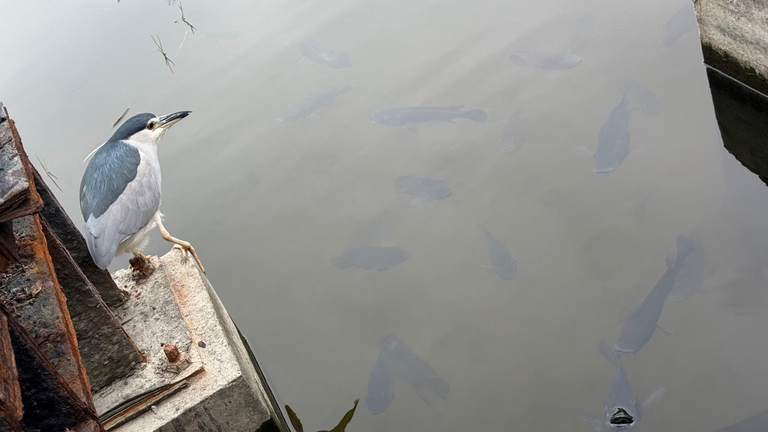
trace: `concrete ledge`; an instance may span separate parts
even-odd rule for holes
[[[160,258],[153,258],[151,262],[157,268],[147,281],[137,283],[133,281],[130,271],[123,270],[113,274],[118,286],[128,290],[134,300],[141,291],[140,297],[155,298],[158,291],[167,290],[174,298],[186,329],[186,334],[180,339],[179,351],[191,358],[192,364],[182,372],[165,380],[153,391],[145,386],[149,376],[167,375],[167,371],[159,371],[154,360],[164,355],[160,345],[162,341],[153,336],[153,331],[166,324],[153,319],[151,314],[139,311],[124,327],[151,363],[145,369],[105,390],[114,392],[117,385],[125,390],[135,387],[143,387],[140,392],[133,391],[132,400],[122,406],[122,413],[105,422],[106,429],[120,432],[145,431],[179,432],[188,431],[288,431],[279,426],[280,420],[269,398],[265,384],[260,380],[235,327],[205,276],[201,274],[191,258],[185,262],[177,249]],[[102,392],[95,395],[95,402],[101,416],[105,407],[118,405],[114,393],[110,395]],[[127,311],[115,311],[118,316],[130,316],[132,299],[123,306]],[[130,327],[143,329],[144,335],[133,334]],[[189,347],[185,346],[183,339],[189,337]],[[110,398],[110,404],[103,404],[104,398]],[[168,338],[174,335],[167,334],[159,338]],[[141,322],[149,316],[150,322]]]
[[[704,57],[707,64],[764,93],[768,93],[768,3],[764,0],[694,0],[697,14]]]

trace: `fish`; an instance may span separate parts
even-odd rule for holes
[[[334,50],[324,46],[319,43],[311,41],[304,41],[300,43],[300,49],[305,57],[316,63],[326,65],[336,69],[345,68],[351,68],[352,66],[349,56],[345,53],[338,53]]]
[[[488,252],[492,265],[493,269],[502,280],[510,280],[515,277],[517,270],[516,262],[513,259],[509,250],[506,246],[498,237],[494,236],[486,226],[478,224],[486,239]]]
[[[677,251],[674,263],[668,263],[668,268],[640,305],[631,313],[622,326],[619,336],[615,345],[611,348],[602,340],[598,347],[599,351],[606,357],[617,357],[633,355],[649,342],[655,331],[665,302],[675,284],[676,279],[688,256],[693,251],[693,243],[690,238],[680,235],[677,239]]]
[[[768,409],[750,417],[728,426],[718,429],[713,432],[764,432],[768,431]]]
[[[408,175],[398,177],[395,183],[396,189],[400,192],[419,196],[429,201],[438,200],[447,198],[451,195],[452,190],[447,181],[444,179]]]
[[[455,123],[454,120],[460,118],[465,118],[483,124],[487,121],[487,113],[481,109],[474,109],[462,111],[463,105],[458,105],[454,106],[432,107],[405,107],[388,109],[372,114],[370,120],[374,123],[408,128],[416,124],[431,122],[444,122]]]
[[[627,76],[621,79],[621,83],[622,91],[628,95],[632,102],[633,106],[638,106],[644,112],[649,115],[655,115],[661,111],[661,102],[649,88]]]
[[[503,153],[513,153],[519,150],[523,144],[525,129],[524,121],[520,115],[514,115],[510,117],[503,130],[499,145],[500,151]]]
[[[510,58],[514,64],[523,67],[528,67],[536,69],[555,70],[569,70],[579,65],[583,59],[580,56],[571,52],[562,53],[558,53],[536,50],[530,50],[528,51],[518,51],[510,55]]]
[[[342,269],[353,267],[359,269],[383,271],[393,267],[403,262],[409,257],[409,253],[404,249],[397,247],[380,247],[365,246],[346,249],[338,256],[330,260],[335,267]]]
[[[627,94],[623,94],[621,102],[613,109],[598,134],[598,146],[593,156],[594,162],[593,172],[599,176],[607,176],[617,169],[620,164],[625,160],[629,152],[630,144],[629,120],[632,109],[630,100]]]
[[[449,383],[437,375],[433,368],[417,355],[401,340],[395,336],[390,334],[381,340],[381,352],[385,357],[390,366],[392,372],[395,377],[407,383],[416,393],[419,397],[429,405],[429,395],[434,394],[443,399],[447,398],[449,391]]]
[[[373,414],[377,414],[383,411],[390,405],[394,398],[394,376],[392,371],[384,349],[380,349],[380,353],[369,374],[368,386],[366,398],[366,404],[368,408]]]
[[[280,122],[292,121],[307,117],[322,108],[331,105],[336,99],[340,95],[352,89],[350,85],[342,85],[326,89],[302,100],[286,112],[282,117],[278,118]]]
[[[695,237],[691,237],[693,247],[693,251],[689,254],[678,275],[669,297],[673,301],[680,302],[688,300],[697,294],[703,291],[704,279],[708,265],[708,261],[706,253],[699,239]],[[676,258],[676,254],[671,254],[668,258],[668,263],[673,263]]]
[[[664,35],[662,43],[665,48],[669,48],[683,36],[688,33],[698,29],[696,17],[694,8],[692,2],[685,2],[686,4],[667,21],[663,28]]]
[[[591,416],[584,416],[582,419],[592,424],[594,430],[599,431],[605,429],[629,429],[639,424],[643,413],[648,411],[652,406],[662,398],[666,389],[660,388],[654,392],[641,404],[633,392],[622,365],[620,359],[607,358],[612,363],[614,370],[611,387],[604,403],[602,419]]]

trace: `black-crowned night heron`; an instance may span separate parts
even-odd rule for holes
[[[96,152],[88,164],[82,179],[80,189],[80,204],[86,241],[92,258],[98,267],[106,269],[116,254],[130,253],[144,261],[148,258],[141,253],[147,242],[147,235],[156,225],[165,240],[175,244],[174,248],[181,248],[183,256],[189,251],[203,271],[203,267],[191,243],[172,237],[163,225],[159,209],[161,202],[161,174],[157,149],[158,142],[172,125],[189,115],[191,111],[181,111],[158,117],[150,113],[138,114],[127,120]]]

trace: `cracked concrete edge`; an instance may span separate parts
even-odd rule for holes
[[[763,0],[695,0],[694,4],[696,11],[704,57],[706,63],[755,89],[768,94],[768,8]]]
[[[270,401],[265,383],[261,381],[248,355],[235,326],[205,275],[200,272],[191,258],[182,263],[180,250],[173,250],[160,259],[169,284],[179,306],[190,333],[193,343],[197,345],[204,371],[188,380],[189,386],[158,404],[153,409],[130,421],[112,429],[119,432],[138,431],[173,431],[196,430],[203,425],[211,430],[241,431],[268,430],[289,430],[276,414],[276,408]]]

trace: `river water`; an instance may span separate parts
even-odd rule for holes
[[[616,1],[461,1],[457,0],[184,2],[185,19],[197,29],[193,35],[173,0],[74,1],[4,2],[0,16],[0,97],[16,121],[31,160],[43,159],[63,190],[57,196],[74,219],[79,219],[78,189],[86,155],[111,135],[111,126],[122,113],[194,111],[166,135],[159,148],[163,172],[163,211],[169,232],[194,244],[220,297],[251,344],[282,403],[290,404],[309,430],[330,429],[357,398],[362,399],[349,431],[592,431],[584,415],[602,417],[614,370],[595,348],[602,339],[613,345],[629,312],[637,308],[672,262],[677,235],[695,236],[702,261],[686,273],[692,290],[667,301],[658,325],[674,334],[658,331],[639,353],[624,359],[623,368],[640,402],[661,387],[667,391],[642,417],[642,430],[708,432],[768,408],[767,325],[768,188],[723,149],[715,118],[692,11],[686,0]],[[432,369],[415,370],[404,357],[384,359],[403,368],[383,390],[392,401],[376,414],[368,406],[369,376],[390,333]],[[373,113],[402,106],[449,107],[484,111],[487,118],[432,122],[398,125],[370,122]],[[606,176],[593,160],[600,136],[607,136],[608,159],[620,159]],[[444,395],[423,390],[424,374],[447,385]],[[163,254],[171,248],[155,232],[146,253]],[[158,36],[174,65],[172,74],[150,37]],[[438,195],[411,177],[441,179]],[[480,224],[504,247],[491,252]],[[511,258],[515,271],[487,268]],[[111,270],[127,266],[126,256],[114,260]],[[623,115],[619,106],[626,91],[629,101]]]

